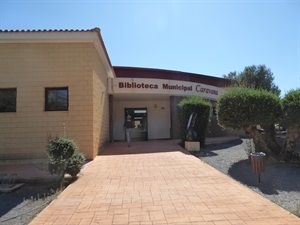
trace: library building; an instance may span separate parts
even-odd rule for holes
[[[120,141],[125,141],[124,123],[129,115],[133,122],[132,141],[143,141],[163,139],[179,139],[179,126],[176,106],[185,96],[201,96],[211,102],[210,122],[207,131],[207,137],[214,137],[227,135],[227,131],[218,126],[214,109],[217,99],[225,90],[229,84],[228,80],[211,76],[169,70],[145,68],[112,66],[101,35],[99,28],[85,30],[0,30],[0,156],[0,160],[34,160],[46,158],[45,148],[48,136],[54,136],[64,132],[77,143],[87,159],[94,159],[106,143]]]

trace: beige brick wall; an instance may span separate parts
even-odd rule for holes
[[[45,147],[48,134],[56,135],[63,131],[63,124],[65,124],[65,129],[67,134],[78,143],[81,151],[84,152],[87,158],[92,159],[95,155],[96,150],[106,137],[104,136],[99,138],[101,132],[95,132],[106,128],[101,126],[101,115],[107,116],[108,112],[104,112],[105,107],[92,105],[98,102],[102,103],[99,94],[105,86],[106,75],[92,43],[79,43],[35,44],[30,43],[18,44],[5,44],[0,44],[0,88],[9,88],[13,87],[17,88],[17,112],[13,113],[0,113],[0,159],[17,158],[15,159],[28,158],[36,158],[45,157]],[[69,111],[65,112],[48,112],[44,111],[45,91],[45,87],[64,87],[69,86]],[[106,93],[102,104],[106,104]],[[99,65],[95,69],[96,63],[97,60]],[[93,125],[96,120],[97,125]]]
[[[94,67],[93,76],[93,140],[94,148],[93,155],[94,157],[98,154],[99,150],[103,145],[109,141],[109,109],[107,89],[107,82],[108,82],[106,73],[103,65],[95,52],[94,51],[93,63]]]

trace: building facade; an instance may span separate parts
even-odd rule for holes
[[[114,73],[108,57],[98,29],[83,31],[28,31],[10,32],[0,31],[0,96],[3,103],[9,92],[15,96],[13,109],[7,110],[5,105],[0,106],[0,158],[4,160],[11,159],[28,159],[45,157],[45,148],[48,136],[54,136],[65,131],[68,135],[76,141],[87,158],[92,159],[97,155],[99,147],[109,140],[109,99],[107,91],[108,77],[113,77]]]
[[[199,95],[212,101],[212,105],[223,91],[225,86],[229,84],[227,80],[208,76],[178,72],[174,71],[126,67],[113,67],[111,63],[101,36],[99,28],[88,30],[58,30],[32,31],[0,31],[0,161],[20,159],[27,160],[46,158],[45,148],[48,136],[54,136],[64,132],[78,143],[80,149],[88,159],[92,159],[96,156],[103,145],[111,141],[125,141],[124,123],[126,117],[129,113],[133,119],[133,138],[140,140],[178,138],[179,130],[176,109],[176,105],[183,96]]]
[[[140,139],[179,139],[179,126],[176,106],[183,97],[188,96],[200,96],[211,101],[212,111],[210,125],[206,135],[211,136],[217,136],[227,134],[217,125],[216,118],[213,114],[213,108],[217,99],[224,91],[224,87],[229,86],[229,81],[225,79],[202,75],[166,70],[142,68],[122,67],[114,67],[116,77],[109,80],[109,92],[112,96],[112,113],[111,111],[113,125],[112,126],[113,140],[125,140],[124,132],[121,128],[127,114],[130,113],[133,118],[135,123],[132,132],[133,138]]]

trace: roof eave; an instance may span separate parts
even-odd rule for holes
[[[0,43],[93,43],[94,46],[108,74],[108,77],[115,78],[115,74],[108,55],[100,33],[100,28],[94,28],[96,29],[85,31],[39,31],[0,31]]]

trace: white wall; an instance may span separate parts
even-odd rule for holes
[[[170,138],[170,125],[171,127],[170,118],[170,104],[169,100],[155,100],[151,101],[113,101],[113,139],[117,141],[118,140],[125,140],[124,133],[124,129],[123,127],[125,119],[124,116],[124,108],[147,108],[148,118],[148,139],[163,139]]]

